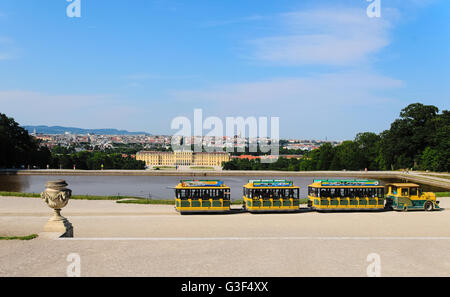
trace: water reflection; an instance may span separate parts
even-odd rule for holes
[[[0,191],[19,192],[28,192],[27,189],[30,188],[30,181],[29,176],[4,175],[0,175]]]

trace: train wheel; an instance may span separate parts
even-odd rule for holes
[[[404,211],[402,212],[407,212],[408,210],[408,206],[406,205],[404,205],[402,210]]]
[[[424,205],[425,212],[426,211],[432,211],[434,207],[432,202],[431,201],[427,201]]]

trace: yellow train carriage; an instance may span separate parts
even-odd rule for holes
[[[384,187],[380,185],[378,181],[364,180],[314,180],[313,184],[310,185],[308,191],[308,206],[317,210],[379,210],[385,208]]]
[[[230,195],[230,188],[225,185],[223,181],[213,180],[181,180],[179,184],[175,188],[175,209],[182,214],[186,213],[219,212],[229,212],[231,204]]]
[[[300,203],[299,196],[299,192],[300,188],[295,186],[292,181],[282,180],[250,180],[243,188],[243,203],[244,209],[250,212],[272,212],[277,211],[281,212],[298,211]]]

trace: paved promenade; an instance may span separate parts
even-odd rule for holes
[[[46,240],[41,238],[30,241],[0,241],[0,276],[65,276],[68,263],[66,259],[71,252],[81,255],[81,276],[316,276],[366,276],[367,256],[375,252],[381,256],[382,276],[450,276],[450,211],[446,210],[428,213],[420,211],[411,212],[327,213],[310,212],[306,209],[294,214],[263,214],[255,215],[244,213],[225,215],[195,215],[181,216],[175,212],[172,206],[118,204],[113,201],[84,201],[72,200],[63,213],[75,227],[75,238],[71,240]],[[0,198],[0,235],[27,235],[41,231],[51,213],[40,199],[24,198]],[[442,206],[450,208],[450,198],[440,198]]]

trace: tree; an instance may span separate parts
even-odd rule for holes
[[[435,128],[436,132],[430,136],[432,140],[432,147],[427,147],[421,157],[421,162],[420,167],[425,170],[444,171],[450,171],[450,111],[445,110],[433,120],[433,124]],[[434,159],[434,163],[430,161]],[[436,164],[433,167],[432,164]]]
[[[381,135],[381,152],[385,169],[411,168],[415,166],[425,148],[432,145],[433,140],[432,135],[436,134],[434,121],[439,111],[437,107],[429,105],[424,105],[419,103],[415,103],[408,106],[401,111],[400,115],[400,119],[395,120],[390,129],[385,131]]]
[[[318,157],[316,170],[329,170],[334,157],[334,150],[333,146],[329,143],[324,143],[319,149],[319,153]]]
[[[41,148],[38,141],[34,138],[23,128],[12,118],[7,117],[5,114],[0,113],[0,167],[7,168],[25,166],[34,166],[43,167],[50,162],[50,154],[47,148]]]
[[[355,142],[357,143],[361,153],[361,165],[360,163],[361,168],[366,168],[369,170],[380,170],[380,147],[381,137],[375,133],[369,132],[364,133],[359,133],[355,138]]]
[[[330,169],[335,170],[347,169],[348,170],[360,170],[362,167],[364,162],[361,151],[357,142],[349,141],[344,141],[342,144],[336,147],[334,156],[331,164]]]
[[[420,164],[420,168],[424,170],[430,170],[435,171],[439,170],[439,158],[438,151],[430,147],[427,147],[424,151],[421,156]]]

